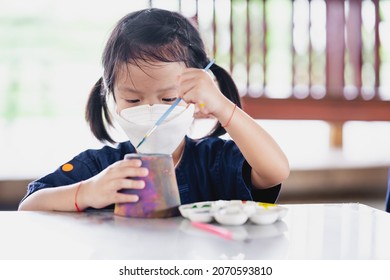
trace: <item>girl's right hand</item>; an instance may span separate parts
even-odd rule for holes
[[[121,160],[111,165],[98,174],[82,183],[77,198],[77,202],[80,208],[84,209],[88,207],[99,209],[115,203],[122,203],[137,202],[139,198],[137,195],[120,193],[119,190],[124,189],[143,189],[146,183],[142,180],[134,180],[133,177],[144,177],[148,175],[148,169],[141,166],[142,162],[137,159],[127,160]]]

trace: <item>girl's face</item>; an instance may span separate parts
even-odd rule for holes
[[[138,65],[128,64],[122,64],[117,74],[114,89],[114,93],[117,105],[117,111],[119,112],[124,109],[131,107],[142,105],[165,104],[171,104],[178,98],[179,90],[179,77],[185,68],[185,64],[176,62],[167,63],[163,62],[155,62],[148,64],[143,62]],[[182,101],[177,105],[186,106],[186,102]]]

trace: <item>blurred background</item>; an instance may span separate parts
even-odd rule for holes
[[[101,143],[93,138],[84,120],[84,109],[89,91],[102,74],[101,55],[109,33],[120,18],[129,12],[148,7],[158,7],[181,12],[198,26],[211,57],[231,73],[239,88],[245,110],[256,119],[275,138],[289,158],[292,171],[282,190],[279,203],[359,202],[384,210],[390,155],[390,28],[390,1],[378,0],[187,0],[136,1],[122,0],[109,1],[75,0],[0,0],[0,210],[14,210],[25,193],[29,182],[52,171],[85,149],[102,147]],[[207,120],[197,120],[191,134],[195,137],[201,136],[210,125]],[[116,136],[118,141],[126,139],[118,132]]]

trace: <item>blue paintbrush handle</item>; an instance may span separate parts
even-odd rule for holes
[[[158,120],[155,125],[157,126],[161,124],[166,118],[170,113],[178,104],[181,100],[181,98],[177,98],[173,104],[172,102],[172,104],[167,110]]]

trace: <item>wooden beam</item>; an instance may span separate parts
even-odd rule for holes
[[[310,98],[304,99],[280,99],[258,98],[242,97],[243,109],[254,118],[263,119],[269,119],[320,120],[336,122],[343,122],[352,120],[365,121],[390,121],[390,101],[377,100],[377,99],[365,101],[360,99],[354,100],[324,99],[318,100]]]

